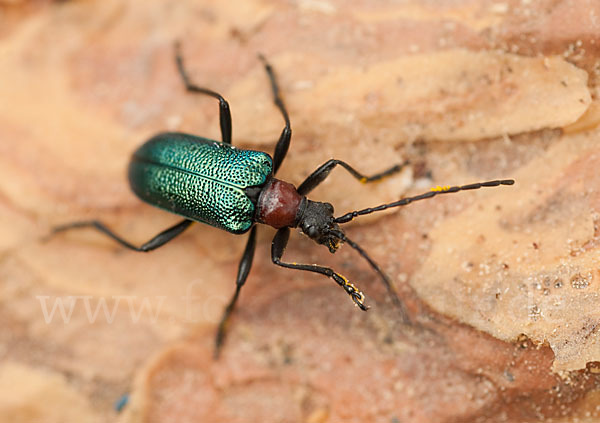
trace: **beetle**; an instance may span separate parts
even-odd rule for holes
[[[128,169],[129,183],[135,194],[147,203],[183,217],[180,222],[161,232],[139,247],[119,236],[98,220],[75,222],[54,227],[53,234],[71,229],[89,227],[98,230],[128,249],[140,252],[148,252],[161,247],[181,234],[194,222],[201,222],[237,235],[250,232],[238,267],[235,292],[224,310],[215,339],[215,358],[219,354],[225,338],[227,324],[235,308],[241,290],[248,277],[255,252],[257,223],[268,225],[278,230],[272,240],[271,257],[273,264],[283,267],[322,274],[334,280],[351,298],[361,310],[367,310],[363,293],[345,277],[328,267],[312,264],[300,264],[281,261],[288,242],[291,228],[297,228],[315,242],[327,247],[334,254],[342,243],[348,244],[362,256],[379,276],[397,307],[401,323],[410,323],[409,317],[389,278],[361,247],[347,236],[339,226],[360,216],[430,198],[440,194],[513,184],[513,180],[497,180],[452,187],[437,188],[423,194],[375,207],[350,212],[334,218],[334,207],[329,203],[310,200],[305,196],[326,179],[335,167],[340,166],[362,183],[371,183],[397,173],[409,163],[404,162],[372,176],[365,176],[343,161],[331,158],[316,169],[297,187],[275,177],[288,151],[292,133],[289,116],[281,96],[274,70],[263,56],[259,55],[268,76],[275,106],[279,109],[285,123],[272,157],[264,152],[236,148],[232,144],[232,122],[229,104],[218,92],[195,85],[190,79],[184,65],[179,43],[175,44],[175,58],[177,69],[188,92],[206,95],[218,99],[221,142],[189,134],[176,132],[160,133],[147,141],[133,153]]]

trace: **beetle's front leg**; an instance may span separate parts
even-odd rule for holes
[[[365,297],[359,290],[342,275],[337,273],[330,268],[316,265],[301,264],[293,263],[287,263],[281,261],[282,256],[289,239],[290,232],[290,228],[280,228],[277,232],[272,242],[272,261],[276,265],[292,269],[314,272],[322,274],[334,280],[337,284],[343,288],[361,310],[365,311],[369,308],[364,304]]]
[[[378,181],[401,171],[410,162],[406,161],[402,164],[398,164],[380,173],[370,176],[366,176],[357,171],[350,165],[340,160],[334,159],[330,159],[318,168],[301,183],[297,190],[302,195],[306,195],[309,193],[328,177],[330,173],[336,166],[340,165],[352,175],[356,179],[362,183],[369,183]]]

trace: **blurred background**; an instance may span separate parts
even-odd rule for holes
[[[600,3],[595,0],[412,0],[372,2],[361,0],[128,1],[118,0],[43,1],[0,0],[0,421],[13,422],[427,422],[598,421],[600,414],[600,265],[600,104]],[[296,185],[329,158],[343,159],[367,175],[410,159],[411,166],[398,175],[373,185],[361,185],[343,170],[335,170],[310,198],[333,203],[337,215],[428,191],[431,187],[513,177],[516,185],[448,195],[359,219],[346,226],[347,233],[381,265],[406,303],[415,325],[406,328],[377,276],[355,252],[344,246],[336,255],[293,232],[285,260],[332,266],[364,291],[370,310],[362,313],[336,285],[324,277],[275,267],[270,261],[271,228],[260,228],[254,265],[237,307],[220,360],[212,360],[215,329],[223,308],[232,294],[245,239],[198,223],[172,243],[147,255],[128,251],[91,229],[48,236],[54,226],[75,220],[100,219],[137,246],[179,219],[141,202],[130,191],[125,173],[130,154],[152,135],[169,129],[220,140],[217,101],[186,93],[174,62],[174,41],[179,41],[192,81],[223,94],[232,107],[234,146],[272,152],[283,125],[258,54],[264,54],[275,68],[292,123],[292,146],[278,176]]]

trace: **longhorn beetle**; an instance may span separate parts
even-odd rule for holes
[[[348,279],[330,268],[318,265],[283,262],[282,257],[290,236],[290,228],[298,228],[315,242],[326,246],[334,254],[342,243],[348,244],[362,256],[379,276],[397,307],[402,322],[409,323],[409,317],[390,280],[381,269],[360,246],[346,235],[339,225],[350,221],[356,217],[430,198],[440,194],[513,184],[514,180],[498,180],[434,189],[423,194],[375,207],[350,212],[336,218],[331,203],[308,200],[306,195],[327,178],[331,171],[339,165],[362,183],[370,183],[399,172],[408,162],[399,164],[372,176],[365,176],[343,161],[330,159],[315,170],[296,189],[292,184],[274,178],[288,151],[292,132],[289,116],[281,96],[273,68],[262,55],[258,55],[265,68],[272,90],[274,102],[286,122],[275,148],[273,158],[265,152],[240,149],[232,146],[232,124],[229,104],[219,93],[192,83],[184,66],[179,44],[175,43],[176,66],[187,91],[211,96],[219,101],[221,142],[183,133],[161,133],[151,138],[133,153],[128,170],[130,186],[136,195],[147,203],[183,217],[180,222],[160,233],[139,247],[122,238],[98,220],[76,222],[55,227],[53,233],[76,228],[95,228],[128,249],[146,253],[160,247],[182,234],[195,220],[236,234],[249,233],[245,249],[239,264],[235,291],[222,316],[215,339],[215,357],[218,357],[225,338],[226,327],[251,268],[256,244],[257,222],[277,228],[271,250],[271,259],[274,264],[287,268],[322,274],[334,280],[351,298],[361,310],[367,310],[364,301],[365,297]]]

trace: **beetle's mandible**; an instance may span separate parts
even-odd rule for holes
[[[113,232],[104,224],[98,220],[75,222],[55,227],[54,233],[76,228],[92,227],[108,236],[127,248],[135,251],[146,252],[159,248],[179,235],[195,221],[205,223],[235,234],[249,233],[247,243],[238,268],[235,291],[221,318],[215,341],[215,357],[219,354],[224,341],[226,325],[234,309],[240,293],[250,271],[255,250],[257,222],[277,228],[271,250],[271,259],[274,264],[287,268],[319,273],[333,279],[351,298],[360,309],[367,310],[364,295],[346,278],[332,269],[324,266],[283,262],[282,257],[290,236],[290,228],[298,228],[315,242],[326,246],[334,254],[342,242],[346,243],[358,252],[379,275],[397,308],[402,322],[409,323],[409,317],[389,278],[361,247],[346,236],[340,225],[357,217],[446,193],[512,184],[514,180],[497,180],[431,190],[423,194],[375,207],[350,212],[334,218],[334,207],[328,203],[309,200],[306,196],[328,176],[334,167],[341,166],[360,182],[369,183],[399,172],[407,163],[399,164],[372,176],[365,176],[343,161],[332,159],[321,165],[296,188],[291,184],[274,178],[288,151],[292,133],[289,117],[280,93],[273,69],[263,56],[259,56],[264,65],[270,82],[275,104],[283,116],[285,124],[275,148],[273,158],[267,153],[236,148],[231,145],[231,116],[228,102],[217,92],[197,86],[191,82],[185,69],[178,44],[176,44],[176,64],[187,91],[211,96],[219,101],[221,142],[182,133],[164,133],[154,136],[135,151],[130,161],[128,173],[131,187],[138,197],[152,205],[184,217],[182,221],[158,234],[139,248]]]

